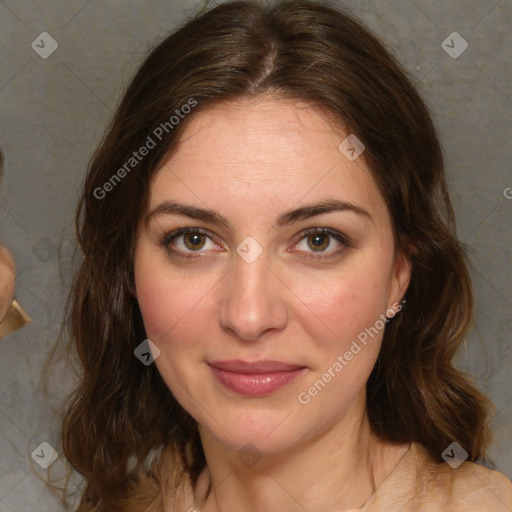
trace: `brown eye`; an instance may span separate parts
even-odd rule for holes
[[[342,233],[328,228],[310,228],[302,233],[302,237],[299,242],[295,245],[294,249],[300,253],[308,255],[307,257],[321,259],[331,258],[340,256],[344,250],[354,247],[351,239]]]
[[[206,240],[206,236],[204,234],[195,232],[191,232],[184,235],[182,235],[184,244],[188,249],[193,250],[197,250],[202,249],[204,245]]]
[[[308,246],[315,251],[322,251],[328,247],[330,242],[328,234],[322,233],[315,233],[317,234],[310,235],[307,240],[308,240]]]
[[[204,250],[211,252],[211,249],[219,249],[219,247],[208,233],[198,229],[183,228],[167,233],[161,238],[160,243],[170,254],[177,255],[183,255],[184,257],[201,256]]]

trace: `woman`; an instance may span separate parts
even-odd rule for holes
[[[91,163],[78,210],[77,228],[84,259],[71,295],[71,333],[84,373],[63,422],[63,447],[66,458],[86,481],[79,511],[341,511],[512,510],[512,484],[505,476],[474,463],[489,446],[488,401],[450,362],[470,324],[473,301],[465,254],[454,233],[453,211],[447,192],[439,140],[425,105],[401,69],[377,39],[352,18],[326,4],[291,1],[265,6],[256,2],[227,2],[189,21],[151,52],[126,92],[110,128]]]

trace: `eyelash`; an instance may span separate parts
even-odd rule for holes
[[[293,245],[296,245],[304,239],[312,235],[321,234],[329,235],[341,243],[342,247],[335,250],[324,253],[320,252],[316,253],[314,251],[310,254],[318,254],[313,256],[307,256],[307,258],[317,259],[329,259],[335,257],[347,248],[352,248],[353,244],[349,237],[341,233],[329,228],[310,228],[301,232],[301,238]],[[187,259],[198,257],[202,254],[200,250],[188,252],[186,256],[182,251],[170,248],[170,244],[174,239],[186,234],[201,234],[214,241],[208,232],[199,228],[181,228],[179,229],[165,233],[161,238],[160,243],[168,252],[172,256],[181,257]],[[328,256],[320,255],[321,254],[328,254]]]

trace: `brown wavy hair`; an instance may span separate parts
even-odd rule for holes
[[[133,254],[137,227],[147,211],[150,180],[164,159],[171,157],[187,122],[205,108],[223,101],[264,94],[308,102],[339,126],[347,127],[367,146],[364,156],[391,214],[397,250],[407,255],[413,265],[404,310],[386,326],[381,352],[367,384],[367,409],[372,430],[382,439],[392,442],[419,442],[437,461],[450,442],[457,441],[468,452],[470,461],[482,457],[489,442],[488,417],[490,403],[451,362],[472,320],[473,297],[465,249],[456,237],[454,215],[448,194],[438,133],[427,108],[408,75],[375,35],[349,14],[323,1],[226,2],[190,19],[151,51],[128,86],[108,129],[89,165],[77,211],[76,227],[83,260],[72,287],[68,315],[72,350],[78,357],[82,375],[67,403],[62,428],[62,449],[71,466],[85,479],[83,499],[101,510],[122,510],[131,481],[167,448],[173,450],[194,482],[205,462],[195,420],[175,401],[154,364],[146,367],[134,356],[134,350],[146,337],[140,311],[134,295]],[[104,187],[158,127],[193,99],[198,105],[163,136],[154,149],[110,187]]]

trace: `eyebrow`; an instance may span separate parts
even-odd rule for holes
[[[276,227],[281,227],[322,214],[334,212],[351,212],[359,215],[375,223],[374,219],[367,211],[360,207],[351,203],[334,199],[330,199],[316,203],[306,205],[284,213],[279,216],[276,223]],[[146,219],[147,225],[154,216],[165,214],[182,216],[224,227],[230,231],[234,231],[228,219],[217,212],[210,209],[205,209],[194,206],[167,200],[156,206],[148,215]]]

